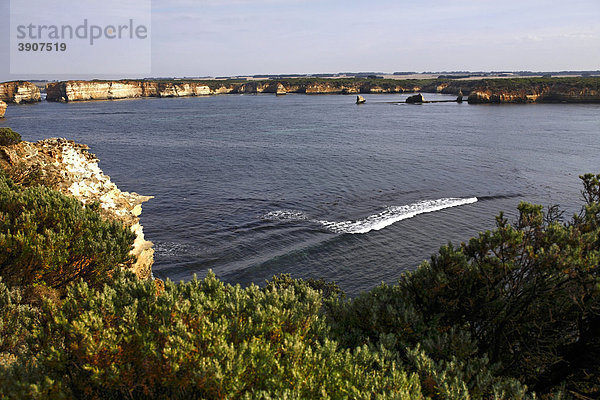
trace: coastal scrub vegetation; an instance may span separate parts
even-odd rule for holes
[[[1,128],[0,129],[0,146],[5,146],[10,145],[17,144],[22,141],[20,134],[14,131],[10,128],[7,128],[3,127]]]
[[[517,78],[495,79],[486,79],[473,81],[473,85],[477,88],[482,88],[496,90],[538,90],[545,87],[550,87],[557,86],[577,90],[600,90],[600,77],[538,77],[536,78]]]
[[[117,267],[125,261],[130,237],[96,215],[93,206],[85,208],[42,187],[22,188],[4,177],[0,182],[2,265],[13,265],[2,271],[0,283],[0,398],[79,398],[334,399],[528,399],[597,398],[600,394],[600,286],[598,266],[600,259],[600,175],[582,175],[584,204],[581,213],[565,222],[559,209],[521,203],[517,220],[511,223],[501,214],[496,219],[496,227],[457,246],[449,244],[394,285],[383,285],[349,299],[331,282],[295,279],[287,275],[275,277],[263,287],[224,284],[210,272],[204,279],[158,285],[152,280],[143,281]],[[30,284],[62,287],[60,295],[33,302],[26,295]],[[93,273],[77,274],[64,267],[83,259]]]
[[[130,252],[134,239],[134,234],[117,222],[108,221],[101,216],[98,204],[90,204],[84,207],[81,202],[42,185],[26,186],[17,184],[0,170],[0,263],[0,276],[7,284],[23,286],[43,286],[61,291],[70,283],[82,279],[94,286],[99,286],[109,278],[111,271],[120,265],[131,262]]]

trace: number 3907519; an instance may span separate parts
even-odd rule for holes
[[[18,45],[18,51],[31,51],[36,52],[38,51],[43,52],[60,51],[64,52],[67,48],[67,44],[63,43],[39,42],[32,42],[34,43],[26,42],[19,42]]]

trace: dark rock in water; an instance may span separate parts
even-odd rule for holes
[[[458,103],[462,103],[463,101],[463,94],[462,90],[459,89],[458,96],[456,100]]]
[[[419,93],[419,94],[411,96],[406,99],[406,103],[413,103],[411,104],[417,103],[421,103],[425,102],[425,100],[422,94]]]
[[[362,96],[358,95],[356,100],[356,104],[362,104],[366,103],[366,99]]]

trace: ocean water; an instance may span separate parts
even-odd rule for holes
[[[357,107],[354,96],[260,95],[225,96],[87,102],[63,104],[51,103],[9,107],[1,126],[10,126],[29,141],[58,136],[88,144],[101,161],[100,166],[122,190],[156,197],[144,205],[141,220],[147,238],[156,244],[154,275],[178,281],[205,275],[210,268],[227,283],[261,283],[278,273],[290,273],[293,277],[334,279],[350,296],[384,282],[393,283],[406,271],[413,270],[448,241],[456,244],[494,226],[494,218],[501,210],[513,221],[520,201],[564,207],[567,217],[580,210],[580,173],[600,171],[600,105],[554,104],[509,105],[474,105],[450,103],[415,105],[398,104],[408,95],[366,95],[367,103]],[[447,99],[453,96],[427,94],[427,99]]]

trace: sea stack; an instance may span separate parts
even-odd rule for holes
[[[0,118],[3,118],[5,114],[6,108],[7,110],[7,105],[4,101],[0,100]]]
[[[419,93],[419,94],[408,97],[405,102],[407,103],[414,104],[421,103],[425,102],[423,95]]]
[[[456,100],[458,103],[462,103],[463,101],[463,93],[461,89],[459,89],[458,96]]]
[[[362,96],[358,95],[356,100],[356,104],[362,104],[366,103],[366,99]]]

